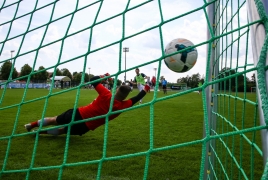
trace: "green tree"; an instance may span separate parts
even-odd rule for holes
[[[91,78],[95,76],[93,74],[89,74],[89,82]]]
[[[123,81],[122,81],[118,79],[117,82],[117,86],[121,86]]]
[[[177,83],[186,83],[187,85],[188,86],[189,86],[191,79],[192,78],[188,75],[185,77],[179,78],[177,81]]]
[[[34,82],[38,82],[38,71],[37,70],[33,70],[35,71],[33,72],[37,74],[32,75],[31,80]]]
[[[56,72],[56,76],[62,76],[62,73],[57,67]]]
[[[114,77],[113,79],[112,77],[111,80],[108,80],[108,83],[111,88],[112,88],[115,81]],[[122,81],[118,79],[117,80],[117,84],[115,85],[120,86],[121,86],[123,82],[124,81]]]
[[[61,70],[57,68],[56,71],[55,77],[56,76],[62,76],[62,74]],[[54,72],[50,74],[49,77],[49,78],[53,77]]]
[[[12,68],[12,63],[10,61],[6,61],[1,67],[0,73],[1,75],[1,79],[6,80],[10,79],[9,78],[10,73]],[[14,79],[18,77],[18,73],[15,67],[13,70],[12,77],[12,79]]]
[[[76,85],[80,84],[82,75],[80,74],[82,73],[76,73],[73,77],[73,81],[75,84]]]
[[[48,77],[48,73],[43,66],[40,66],[38,70],[38,71],[37,75],[36,73],[34,79],[36,80],[34,81],[40,82],[38,81],[45,82],[46,82]],[[42,71],[43,70],[45,71]],[[40,72],[41,71],[43,72]]]
[[[177,79],[177,83],[186,83],[188,87],[189,87],[193,88],[198,87],[199,82],[202,82],[203,84],[204,80],[205,79],[201,79],[201,75],[199,73],[195,73],[197,74],[193,74],[192,76],[186,75],[188,76]]]
[[[200,80],[201,83],[204,84],[205,78],[203,74],[202,77]]]
[[[89,78],[89,76],[86,72],[84,75],[84,81],[85,83],[90,81]],[[80,74],[81,76],[80,81],[82,78],[83,72],[79,72],[81,73],[77,73],[74,75]]]
[[[190,87],[194,88],[197,87],[198,87],[198,85],[201,79],[199,78],[201,77],[199,73],[195,74],[194,73],[191,77],[191,83]]]
[[[117,79],[117,86],[121,86],[123,81],[122,81],[119,79]],[[114,80],[113,81],[114,83]]]
[[[87,82],[89,82],[89,76],[86,72],[85,74],[84,81]]]
[[[237,87],[238,91],[243,91],[244,87],[244,75],[240,75],[236,77],[231,78],[227,78],[230,76],[236,74],[236,71],[229,68],[224,68],[218,73],[220,74],[219,79],[226,78],[226,80],[219,83],[219,89],[222,90],[229,90],[231,88],[232,91],[235,91]],[[245,80],[248,81],[248,79]]]
[[[62,75],[65,76],[69,77],[71,80],[73,78],[71,73],[70,72],[67,68],[63,68],[62,70],[61,68]]]
[[[20,77],[26,76],[30,74],[32,70],[32,66],[31,68],[28,64],[25,64],[21,69]],[[20,80],[25,80],[25,81],[29,78],[27,77],[24,78]],[[32,76],[31,79],[33,78]]]

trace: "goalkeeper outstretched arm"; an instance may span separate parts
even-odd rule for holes
[[[107,73],[106,74],[98,76],[95,76],[90,79],[90,81],[94,81],[98,79],[103,78],[107,76],[111,76],[109,75],[111,74]],[[91,84],[94,86],[94,89],[98,84],[103,83],[108,83],[107,80],[108,79],[105,79],[101,81],[97,81]],[[111,78],[108,78],[109,81]]]
[[[139,94],[129,99],[132,101],[132,106],[143,98],[150,89],[151,88],[147,85],[145,85],[143,90],[139,92]]]

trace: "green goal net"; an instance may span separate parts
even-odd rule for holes
[[[204,136],[212,138],[207,145],[207,172],[209,177],[214,177],[218,179],[255,179],[257,176],[255,169],[261,169],[266,164],[267,156],[267,139],[266,135],[267,107],[267,74],[264,69],[267,67],[266,52],[267,54],[266,41],[266,27],[267,9],[263,8],[268,4],[263,4],[262,1],[245,1],[235,4],[231,1],[219,1],[211,6],[210,12],[215,12],[210,15],[211,25],[208,36],[214,41],[210,44],[211,50],[208,54],[211,60],[210,65],[211,81],[219,83],[213,83],[211,91],[207,90],[207,95],[211,94],[211,99],[207,98],[211,104],[207,104],[209,116],[208,124],[210,128],[205,127]],[[241,20],[242,7],[247,4],[249,19],[249,23],[243,24]],[[259,90],[256,99],[248,95],[257,80]],[[267,179],[266,171],[262,178]],[[259,157],[263,157],[263,162],[258,160]],[[255,80],[255,72],[257,77]],[[248,81],[250,77],[252,81]],[[248,75],[253,72],[253,75]]]
[[[39,0],[30,2],[25,0],[3,0],[0,4],[0,65],[1,69],[0,80],[0,179],[254,179],[267,178],[268,168],[266,164],[268,147],[267,140],[268,107],[267,90],[267,38],[268,22],[266,1],[256,0],[206,0],[200,1],[144,0],[126,1],[100,0],[92,1],[80,0],[69,2],[61,0]],[[115,84],[121,79],[130,80],[128,76],[137,66],[147,71],[154,69],[157,77],[156,89],[158,89],[161,75],[178,78],[184,75],[169,71],[163,62],[165,55],[165,44],[178,37],[192,40],[199,53],[197,63],[192,71],[202,71],[205,76],[203,85],[183,91],[174,91],[164,96],[158,91],[152,91],[143,104],[124,110],[120,121],[123,125],[114,126],[112,122],[106,123],[99,131],[91,132],[81,137],[74,137],[69,134],[61,137],[33,136],[36,132],[25,132],[22,126],[32,120],[34,111],[42,118],[60,113],[68,108],[76,108],[89,101],[82,101],[94,92],[85,91],[84,87],[92,83],[85,80],[88,70],[97,75],[109,72],[115,80]],[[78,84],[66,89],[54,89],[57,70],[66,67],[82,73]],[[32,89],[32,77],[46,71],[52,72],[52,81],[47,90]],[[14,77],[14,73],[25,64],[29,64],[32,68],[27,74]],[[11,67],[7,78],[3,79],[3,65],[9,61]],[[24,84],[23,89],[9,89],[22,80]],[[126,46],[132,53],[126,62]],[[111,113],[112,102],[108,114],[103,115],[107,120]],[[116,89],[116,85],[112,86],[113,100]],[[99,117],[82,120],[85,121],[94,120]],[[130,122],[126,125],[122,118]],[[196,91],[203,92],[199,96]],[[121,140],[127,136],[129,140]],[[257,88],[254,93],[251,88]]]

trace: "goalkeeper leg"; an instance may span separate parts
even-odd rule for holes
[[[57,125],[56,118],[57,117],[46,117],[46,118],[38,120],[39,121],[35,121],[24,125],[25,128],[28,132],[32,130],[30,129],[36,128],[34,127],[39,127],[42,122],[42,126],[55,125]]]

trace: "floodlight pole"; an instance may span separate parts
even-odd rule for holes
[[[16,50],[12,50],[10,51],[11,55],[11,59],[13,58],[13,54],[15,51]],[[12,75],[11,78],[9,76],[9,80],[13,79],[12,78]],[[11,60],[10,61],[13,65],[13,66],[15,65],[11,62],[13,61]]]
[[[89,66],[88,71],[89,69],[89,76],[90,74],[90,70],[91,68]]]
[[[124,53],[125,51],[125,76],[124,81],[126,84],[126,53],[129,52],[129,48],[128,47],[124,47],[123,50]]]
[[[14,50],[9,51],[11,52],[11,58],[13,58],[13,53],[16,51]]]
[[[155,74],[155,79],[156,77],[156,72],[157,68],[154,68]]]

